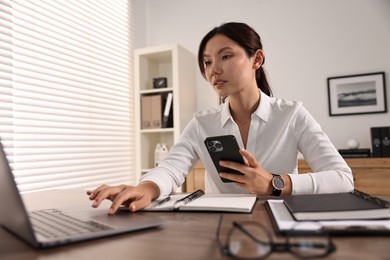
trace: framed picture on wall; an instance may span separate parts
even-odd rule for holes
[[[385,82],[385,72],[376,72],[378,73],[373,73],[354,75],[331,77],[327,79],[328,87],[329,116],[333,116],[379,113],[387,113]]]

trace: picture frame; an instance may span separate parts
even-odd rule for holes
[[[357,115],[361,114],[382,113],[387,113],[387,108],[386,97],[385,72],[377,72],[373,73],[362,74],[332,77],[327,78],[328,90],[329,116]]]

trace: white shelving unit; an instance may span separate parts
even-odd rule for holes
[[[196,67],[194,55],[179,45],[175,44],[171,45],[143,48],[135,50],[135,111],[136,155],[136,168],[137,180],[142,175],[154,167],[154,151],[157,143],[165,143],[170,148],[175,144],[184,128],[191,118],[196,109],[195,78],[194,72]],[[142,95],[156,94],[166,92],[173,92],[173,128],[141,129],[141,99]],[[153,78],[167,77],[167,88],[153,88]]]

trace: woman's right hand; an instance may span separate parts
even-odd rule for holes
[[[103,185],[91,191],[86,191],[90,199],[94,201],[92,205],[95,208],[100,207],[99,206],[103,200],[107,199],[112,201],[112,204],[109,210],[108,214],[111,215],[115,214],[115,213],[121,205],[127,206],[129,210],[133,212],[146,207],[154,200],[159,196],[159,188],[155,183],[147,181],[148,182],[143,182],[136,186],[121,185],[115,186]]]

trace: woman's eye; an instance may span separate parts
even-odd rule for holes
[[[204,61],[204,65],[207,66],[211,64],[211,62],[209,61]]]
[[[222,60],[224,60],[228,59],[232,57],[232,55],[223,55],[222,58]]]

